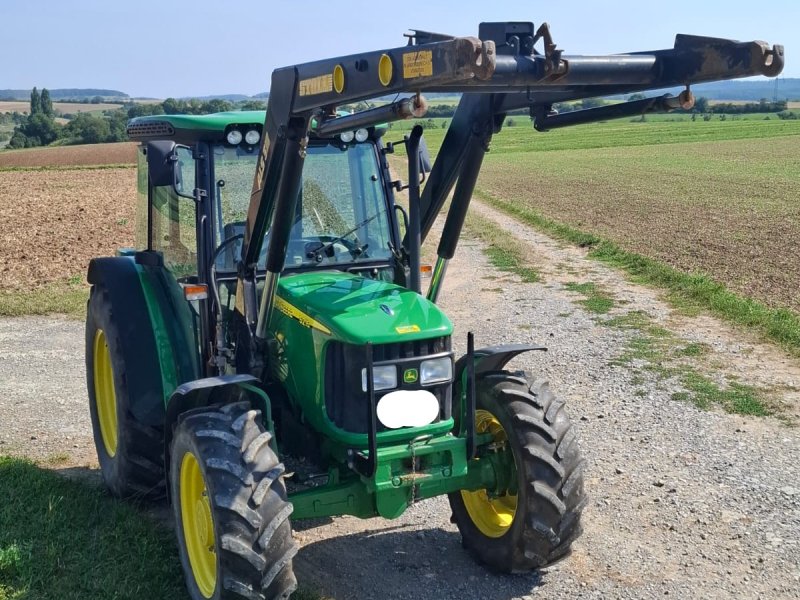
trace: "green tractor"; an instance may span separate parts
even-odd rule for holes
[[[447,494],[464,546],[478,561],[501,573],[539,569],[567,556],[581,530],[580,517],[585,503],[582,458],[563,403],[540,381],[505,366],[516,355],[541,348],[528,345],[475,347],[470,333],[463,357],[453,355],[451,322],[437,304],[448,261],[453,257],[484,154],[509,111],[529,110],[537,130],[692,105],[690,92],[560,114],[552,110],[553,103],[758,74],[777,75],[783,66],[782,47],[679,35],[673,49],[603,57],[563,56],[545,26],[515,23],[482,23],[478,38],[460,38],[416,31],[404,47],[276,69],[266,112],[236,112],[199,116],[165,115],[132,119],[127,134],[139,142],[137,248],[90,261],[86,341],[87,382],[96,447],[105,485],[121,498],[170,498],[181,560],[191,598],[286,598],[294,591],[292,520],[346,515],[397,519],[415,501]],[[418,126],[393,143],[388,122],[425,115],[424,91],[463,94],[433,166]],[[451,198],[428,290],[422,292],[420,249],[447,199]],[[407,184],[393,178],[386,157],[400,147],[408,158]],[[342,109],[373,97],[391,99],[355,114]],[[407,209],[394,201],[396,191],[408,189]]]

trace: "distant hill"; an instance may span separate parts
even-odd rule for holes
[[[124,99],[128,99],[129,95],[121,91],[105,89],[83,88],[75,88],[53,89],[48,88],[51,99],[55,101],[61,101],[92,98],[99,96],[105,100]],[[0,89],[0,100],[11,100],[24,101],[30,99],[31,90]]]
[[[800,100],[800,78],[780,78],[776,79],[751,79],[717,82],[696,85],[692,87],[695,96],[702,96],[712,100],[737,101],[757,101],[763,98],[770,100],[776,97],[780,100]],[[117,90],[86,88],[75,88],[53,89],[48,88],[53,101],[80,100],[91,99],[99,96],[105,101],[118,101],[123,102],[132,100],[127,93]],[[220,94],[201,96],[183,96],[181,100],[197,99],[203,101],[218,99],[234,102],[253,100],[267,100],[270,92],[262,92],[253,95],[239,94]],[[30,97],[31,90],[0,89],[0,100],[28,101]],[[441,97],[457,98],[458,94],[448,93],[430,93],[425,95],[432,101]],[[668,91],[675,94],[682,88],[669,88],[671,89],[647,92],[647,96]]]
[[[763,98],[782,100],[795,100],[800,99],[800,78],[780,78],[771,80],[739,80],[701,84],[693,87],[694,96],[703,96],[711,100],[734,100],[757,101]]]
[[[219,100],[223,100],[231,102],[236,102],[250,100],[257,98],[242,94],[217,94],[219,95],[196,96],[186,96],[178,98],[180,100],[198,100],[202,101]]]
[[[775,97],[779,100],[800,100],[800,78],[779,78],[768,80],[735,80],[700,84],[692,86],[692,92],[697,97],[704,97],[710,100],[741,101],[758,101],[765,98],[771,101]],[[660,93],[669,92],[675,94],[679,93],[683,88],[668,88],[670,89],[647,91],[646,95],[651,96]]]

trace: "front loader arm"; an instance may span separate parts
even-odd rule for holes
[[[691,107],[693,99],[688,91],[678,98],[666,97],[568,113],[564,115],[552,115],[552,105],[559,102],[680,86],[688,87],[692,84],[758,75],[775,76],[783,70],[784,50],[782,45],[771,47],[762,41],[742,42],[723,39],[678,34],[672,49],[604,56],[565,56],[556,48],[544,24],[534,36],[545,39],[545,54],[525,53],[526,44],[516,31],[498,31],[497,24],[481,24],[480,39],[492,34],[497,50],[494,76],[488,81],[471,80],[466,86],[436,87],[432,91],[466,91],[454,116],[421,197],[422,211],[422,240],[427,236],[447,197],[455,190],[437,253],[439,257],[435,270],[429,298],[435,301],[447,261],[453,256],[474,187],[475,169],[479,167],[493,135],[499,130],[508,111],[529,108],[536,127],[540,130],[646,112]]]
[[[509,110],[529,107],[532,115],[547,116],[554,102],[758,75],[775,76],[784,68],[783,47],[679,34],[672,49],[603,56],[568,56],[556,47],[546,23],[534,32],[533,23],[481,23],[478,38],[461,38],[415,31],[407,46],[313,62],[277,70],[273,74],[259,162],[252,190],[240,270],[246,318],[257,339],[263,337],[279,275],[284,263],[290,226],[293,219],[309,131],[337,130],[336,106],[402,92],[444,91],[464,93],[420,199],[422,240],[426,236],[449,193],[456,188],[438,254],[444,262],[453,254],[485,150]],[[266,230],[271,232],[267,254],[267,278],[260,305],[256,310],[255,270]],[[596,113],[585,115],[584,122],[595,119]],[[541,39],[544,52],[534,49]],[[443,262],[437,270],[443,275]],[[375,110],[375,117],[386,114]]]

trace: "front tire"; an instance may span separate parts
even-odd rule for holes
[[[531,385],[524,377],[504,371],[482,375],[476,382],[476,432],[493,434],[492,451],[511,452],[513,460],[503,489],[455,492],[449,495],[454,521],[461,533],[464,546],[476,560],[499,572],[514,573],[545,567],[567,556],[572,542],[581,534],[580,517],[585,501],[583,490],[583,462],[563,403],[553,395],[546,382],[538,381]]]
[[[152,427],[138,421],[131,412],[131,399],[128,388],[129,366],[125,362],[122,350],[123,341],[108,293],[102,286],[94,285],[87,306],[85,354],[87,385],[94,441],[104,483],[113,495],[120,498],[157,498],[163,496],[165,489],[164,480],[163,433],[160,428]]]
[[[265,430],[260,418],[260,411],[251,410],[248,402],[221,407],[198,409],[184,415],[176,427],[171,449],[170,472],[171,494],[181,560],[189,593],[193,600],[268,600],[288,598],[297,587],[291,561],[298,550],[292,537],[289,516],[292,510],[282,478],[284,467],[270,447],[271,434]]]

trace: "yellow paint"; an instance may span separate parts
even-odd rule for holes
[[[300,96],[315,95],[325,93],[330,93],[333,89],[333,74],[326,74],[299,81],[298,92]]]
[[[395,327],[397,334],[404,334],[420,332],[420,329],[418,325],[407,325],[405,326],[401,326]]]
[[[487,537],[496,538],[502,537],[512,525],[516,513],[517,503],[517,495],[507,494],[492,498],[488,496],[486,490],[468,491],[461,490],[461,495],[468,514],[474,525]],[[476,410],[476,430],[477,434],[491,433],[495,442],[502,441],[507,441],[507,434],[497,418],[489,412],[484,410]]]
[[[422,77],[429,77],[433,75],[432,58],[432,51],[428,50],[416,51],[403,54],[403,77],[406,79]]]
[[[333,78],[333,86],[336,92],[340,94],[344,91],[345,83],[345,75],[343,67],[339,63],[334,67]]]
[[[280,297],[275,297],[275,308],[289,317],[295,319],[303,326],[316,329],[326,334],[330,335],[331,331],[325,326],[289,303]]]
[[[115,456],[118,444],[118,427],[117,408],[112,363],[106,337],[102,329],[97,329],[94,337],[93,360],[93,370],[95,393],[95,400],[101,437],[107,454],[111,457]]]
[[[217,576],[217,567],[214,525],[208,492],[198,460],[191,452],[187,452],[182,459],[180,469],[180,485],[179,489],[181,512],[181,521],[192,575],[199,590],[204,598],[211,598],[216,588]]]
[[[386,54],[382,54],[379,60],[378,73],[380,83],[385,87],[390,85],[393,75],[393,64],[390,56]]]

